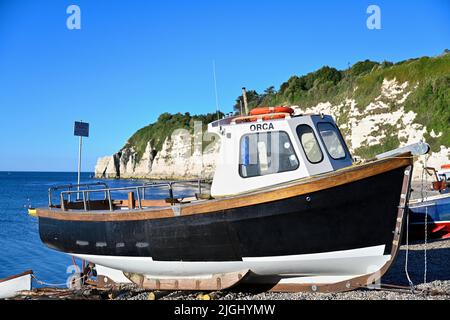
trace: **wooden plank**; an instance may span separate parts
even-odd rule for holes
[[[131,210],[135,209],[136,206],[134,192],[132,191],[130,192],[128,192],[128,208]]]
[[[145,289],[150,290],[178,290],[189,291],[200,290],[211,291],[228,289],[244,280],[249,273],[249,269],[229,273],[219,274],[215,274],[208,278],[183,278],[171,279],[165,278],[161,279],[155,278],[150,278],[144,275],[124,273],[132,282]]]

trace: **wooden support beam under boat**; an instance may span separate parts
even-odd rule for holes
[[[212,291],[228,289],[236,285],[245,279],[248,275],[250,273],[248,269],[235,272],[219,274],[215,274],[207,278],[191,278],[161,279],[153,278],[139,274],[124,272],[124,275],[134,283],[144,289],[151,290],[173,290],[192,291],[199,290]]]

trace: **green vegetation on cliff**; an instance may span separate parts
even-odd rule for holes
[[[158,152],[160,151],[166,138],[170,136],[175,129],[185,129],[193,131],[195,121],[200,121],[204,126],[203,130],[205,130],[205,126],[209,123],[217,119],[217,113],[209,113],[205,115],[191,115],[188,112],[183,114],[181,113],[172,114],[165,112],[160,115],[156,122],[140,129],[134,134],[130,138],[124,148],[133,147],[137,154],[137,161],[141,158],[146,148],[148,142],[150,142],[152,148]],[[223,117],[222,112],[218,116]]]

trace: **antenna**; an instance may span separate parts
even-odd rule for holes
[[[217,89],[216,75],[216,71],[215,60],[213,60],[213,68],[214,84],[215,94],[216,106],[216,110],[217,120],[219,120],[219,105]]]

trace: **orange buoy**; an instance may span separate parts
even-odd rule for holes
[[[253,109],[248,113],[251,115],[258,115],[274,113],[286,113],[290,114],[294,113],[294,110],[292,108],[284,106],[276,106],[274,107],[258,107]]]
[[[236,123],[250,122],[254,122],[259,120],[268,121],[266,120],[283,119],[287,117],[285,116],[290,116],[294,111],[292,108],[283,106],[279,106],[275,107],[259,107],[251,110],[247,116],[242,116],[238,117],[233,120]]]
[[[268,114],[262,117],[262,118],[265,122],[267,120],[280,119],[285,118],[286,115],[282,113],[279,113],[275,114]]]

